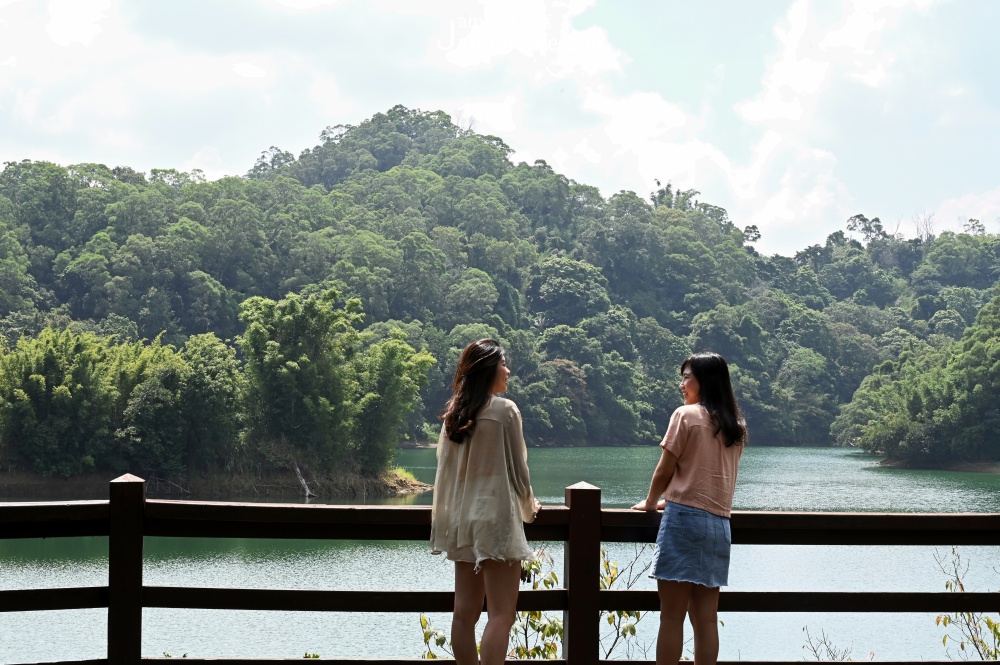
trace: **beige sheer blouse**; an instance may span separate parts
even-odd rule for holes
[[[524,536],[523,523],[535,520],[534,495],[531,487],[520,412],[512,401],[496,396],[477,414],[475,432],[461,444],[452,443],[442,426],[437,449],[437,467],[433,499],[430,547],[433,554],[446,553],[448,560],[479,563],[486,559],[507,560],[532,560],[533,554]]]

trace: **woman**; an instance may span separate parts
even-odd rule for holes
[[[495,340],[481,339],[466,347],[459,360],[437,448],[437,468],[432,509],[431,550],[436,554],[443,552],[455,563],[455,601],[451,641],[456,662],[460,665],[504,663],[510,630],[514,622],[522,561],[534,558],[523,533],[523,522],[532,522],[540,507],[531,488],[520,413],[514,403],[497,395],[506,391],[509,374],[503,350]],[[474,629],[482,611],[484,596],[487,602],[488,619],[478,656]]]
[[[666,433],[661,443],[661,457],[654,472],[647,497],[632,508],[647,511],[664,508],[658,535],[652,577],[657,579],[661,616],[656,655],[657,665],[676,664],[682,655],[684,617],[688,613],[694,632],[694,661],[700,665],[711,665],[717,662],[719,645],[718,630],[718,610],[719,588],[727,584],[731,541],[729,518],[731,510],[739,460],[748,434],[734,395],[726,361],[716,353],[696,353],[682,362],[680,390],[685,404],[673,413]]]

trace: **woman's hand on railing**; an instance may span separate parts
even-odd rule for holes
[[[647,498],[631,507],[634,510],[645,511],[664,510],[666,502],[664,498],[657,501],[651,501]]]

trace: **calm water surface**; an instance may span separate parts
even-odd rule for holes
[[[373,589],[447,590],[453,588],[451,564],[428,554],[424,542],[284,541],[146,538],[145,584],[258,588]],[[844,449],[790,448],[749,448],[743,456],[735,501],[737,509],[918,512],[1000,512],[1000,478],[994,475],[882,469],[872,459]],[[209,657],[297,657],[308,651],[326,657],[417,657],[422,650],[418,615],[145,609],[142,654]],[[733,551],[730,585],[732,590],[903,591],[944,591],[944,576],[935,568],[935,547],[884,547],[736,546]],[[815,635],[821,630],[839,647],[850,647],[853,660],[864,660],[871,651],[877,660],[947,658],[933,615],[756,614],[738,613],[723,616],[721,658],[806,660],[804,625]],[[644,495],[659,448],[530,449],[529,453],[534,489],[543,503],[562,504],[565,486],[584,480],[600,486],[605,507],[627,507]],[[105,658],[106,612],[100,609],[52,612],[0,613],[0,663]],[[0,542],[0,589],[107,585],[107,540],[100,537]],[[967,580],[969,590],[1000,590],[995,548],[963,547],[960,554],[972,564]],[[424,481],[434,480],[434,450],[404,450],[398,462]],[[650,612],[639,625],[639,643],[653,644],[658,616]],[[608,544],[612,557],[623,564],[636,557],[633,544]],[[431,614],[433,624],[447,630],[450,614]],[[555,556],[557,573],[562,571],[561,546],[546,547]],[[430,493],[405,500],[414,503],[430,503]],[[642,575],[636,588],[656,588]],[[640,557],[640,565],[650,558],[648,551]]]

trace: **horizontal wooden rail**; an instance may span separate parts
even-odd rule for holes
[[[100,608],[106,608],[108,604],[108,587],[78,587],[73,588],[31,589],[6,590],[0,591],[0,612],[16,612]]]
[[[827,545],[835,546],[846,545],[1000,545],[1000,514],[854,513],[827,513],[748,511],[734,511],[731,518],[732,544]],[[618,509],[603,509],[601,513],[601,538],[607,542],[654,542],[661,514]]]
[[[260,504],[158,500],[147,500],[143,534],[151,536],[302,539],[413,540],[429,540],[431,516],[429,506],[351,506],[284,504]],[[534,523],[526,525],[526,536],[536,541],[565,541],[568,534],[569,509],[564,506],[547,506],[539,514]]]
[[[34,503],[24,502],[0,504],[0,539],[43,538],[58,537],[107,536],[109,532],[109,524],[110,510],[108,501],[75,501],[69,502]]]
[[[144,607],[289,611],[356,612],[449,612],[454,608],[454,593],[450,591],[339,591],[165,587],[144,587],[143,602]],[[564,589],[526,591],[519,594],[517,608],[522,611],[551,610],[565,610],[568,606],[568,592]]]
[[[721,591],[719,603],[719,612],[777,613],[782,612],[920,613],[944,613],[960,611],[987,612],[1000,612],[1000,593],[898,592],[824,592],[810,591],[788,592],[760,591]],[[620,590],[603,590],[598,593],[600,610],[638,610],[653,611],[659,609],[658,594],[654,591]]]

